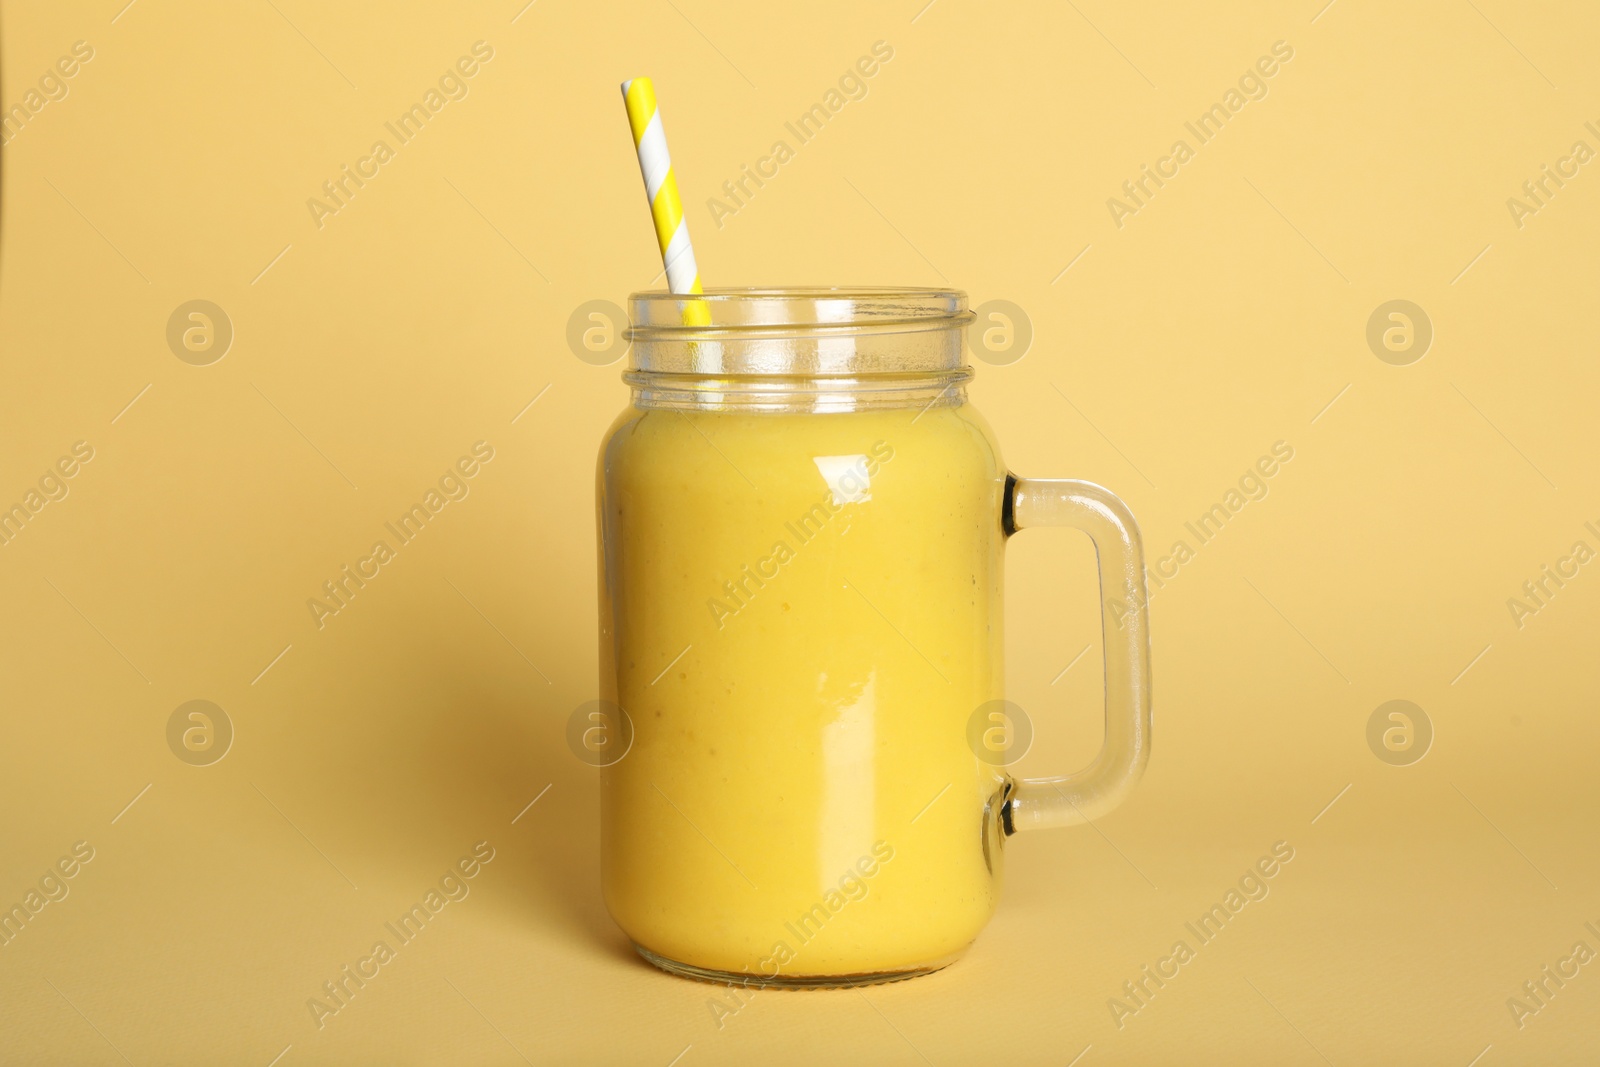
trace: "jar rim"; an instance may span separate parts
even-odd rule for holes
[[[930,395],[942,402],[960,402],[970,371],[964,365],[965,329],[974,319],[964,292],[952,288],[862,287],[720,288],[696,295],[652,291],[632,294],[629,361],[624,378],[633,388],[636,404],[712,405],[780,410],[842,410],[877,404],[920,404]]]
[[[879,286],[799,286],[791,287],[718,287],[696,294],[675,294],[660,289],[630,294],[630,326],[626,335],[633,342],[769,338],[789,336],[852,336],[867,333],[909,333],[960,328],[974,320],[964,291],[947,287]]]

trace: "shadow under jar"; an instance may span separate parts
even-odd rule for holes
[[[1018,479],[1007,473],[990,427],[965,399],[964,330],[972,320],[963,292],[926,289],[755,289],[632,296],[631,403],[605,436],[598,467],[601,689],[614,729],[632,742],[602,769],[602,878],[607,909],[645,958],[670,972],[745,985],[849,985],[913,977],[952,963],[974,939],[996,908],[1004,838],[1021,829],[1073,824],[1109,811],[1132,789],[1149,757],[1150,712],[1147,615],[1138,607],[1113,626],[1109,603],[1145,605],[1141,548],[1134,518],[1113,494],[1084,481]],[[1005,773],[1003,554],[1008,536],[1030,526],[1076,526],[1092,537],[1099,561],[1106,672],[1106,738],[1097,759],[1076,775],[1018,782]]]

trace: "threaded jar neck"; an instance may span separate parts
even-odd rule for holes
[[[630,299],[630,359],[623,379],[632,387],[635,406],[784,412],[837,411],[961,404],[972,370],[964,364],[965,327],[974,319],[963,292],[945,289],[884,288],[717,289],[693,296],[654,292],[635,293]]]

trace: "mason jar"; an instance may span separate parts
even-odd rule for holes
[[[595,736],[612,747],[602,766],[602,882],[609,912],[645,958],[670,972],[750,985],[850,985],[922,975],[953,962],[977,936],[997,906],[1004,841],[1017,831],[1092,820],[1120,802],[1141,775],[1150,747],[1150,675],[1142,552],[1135,520],[1117,496],[1087,481],[1022,479],[1008,473],[992,428],[967,401],[963,335],[973,316],[959,290],[887,289],[721,289],[689,297],[649,291],[631,297],[630,404],[607,432],[598,461],[601,697]],[[1004,700],[1004,548],[1011,535],[1034,526],[1076,526],[1092,538],[1098,555],[1106,677],[1105,742],[1093,763],[1074,775],[1015,781],[1005,769],[1021,726]]]

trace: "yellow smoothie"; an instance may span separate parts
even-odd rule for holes
[[[603,530],[601,685],[631,718],[635,734],[628,755],[602,772],[603,881],[609,912],[635,943],[664,958],[704,969],[787,979],[921,969],[946,963],[970,943],[993,912],[999,867],[998,798],[1006,777],[967,746],[967,722],[979,705],[1002,697],[1002,499],[1006,475],[991,433],[978,413],[965,405],[838,413],[794,414],[630,409],[613,427],[601,454],[599,513]]]

